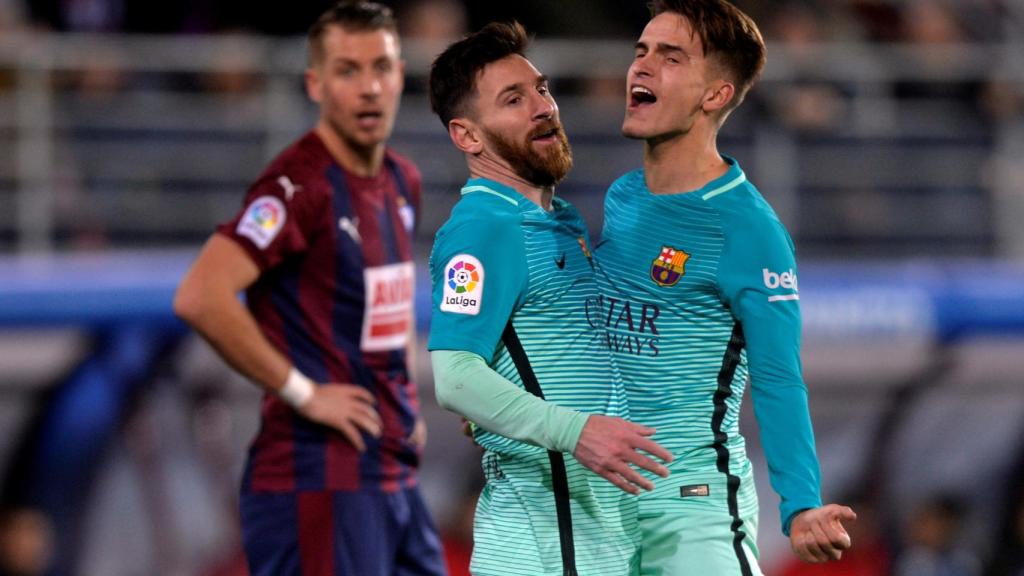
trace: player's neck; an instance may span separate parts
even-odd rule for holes
[[[682,193],[698,190],[708,183],[725,174],[730,168],[717,151],[716,134],[700,135],[694,131],[670,139],[645,142],[643,163],[647,187],[654,195]]]
[[[471,178],[485,178],[507,186],[515,190],[532,202],[546,210],[550,210],[554,191],[554,186],[538,186],[528,181],[518,174],[506,163],[484,154],[466,157]]]
[[[345,170],[354,175],[365,178],[371,178],[379,174],[384,159],[385,147],[384,143],[366,148],[355,146],[341,138],[335,131],[331,129],[323,122],[319,122],[314,129],[335,161]]]

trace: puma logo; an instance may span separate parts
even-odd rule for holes
[[[341,217],[338,222],[339,229],[347,233],[357,244],[361,244],[361,237],[358,230],[358,218],[352,219],[345,217]]]
[[[288,176],[282,175],[277,179],[277,183],[281,185],[285,192],[287,201],[291,201],[295,192],[302,190],[302,186],[295,185]]]

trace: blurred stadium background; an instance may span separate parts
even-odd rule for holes
[[[0,574],[139,575],[242,575],[234,503],[244,451],[258,421],[257,392],[232,373],[170,314],[172,289],[205,238],[238,208],[247,185],[273,154],[312,125],[316,113],[301,91],[305,30],[328,1],[255,4],[234,1],[0,0],[0,287]],[[856,505],[855,551],[843,567],[816,571],[790,565],[748,400],[743,425],[756,466],[762,503],[760,545],[767,574],[1024,574],[1024,160],[1024,4],[1019,0],[832,0],[737,2],[757,19],[770,43],[765,77],[725,128],[720,149],[738,158],[789,227],[798,247],[805,318],[804,360],[827,498]],[[603,189],[617,176],[640,165],[640,145],[619,137],[626,68],[647,15],[643,0],[393,1],[402,23],[408,83],[392,146],[417,161],[424,175],[424,207],[419,229],[419,329],[430,326],[425,258],[466,171],[428,105],[423,89],[428,62],[448,41],[492,19],[518,18],[538,37],[530,56],[551,77],[578,166],[558,192],[576,203],[599,235]],[[417,372],[430,433],[421,482],[447,541],[456,576],[469,551],[467,520],[480,479],[477,450],[459,435],[458,419],[435,406],[427,356],[421,353]]]

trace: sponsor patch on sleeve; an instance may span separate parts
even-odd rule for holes
[[[236,228],[236,233],[249,239],[260,249],[266,249],[284,226],[287,214],[284,204],[275,196],[261,196],[253,201],[246,209]]]
[[[773,294],[768,297],[768,302],[789,301],[799,300],[798,281],[797,275],[792,268],[781,273],[775,272],[766,267],[762,269],[762,274],[764,286],[770,290],[780,290],[786,292],[781,294]]]
[[[477,315],[481,307],[484,278],[484,269],[477,258],[467,254],[461,254],[453,257],[445,267],[444,277],[443,298],[440,308],[441,312],[447,312],[470,315]]]

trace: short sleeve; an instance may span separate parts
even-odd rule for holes
[[[528,281],[524,243],[518,214],[479,214],[472,217],[465,213],[460,219],[456,216],[438,233],[430,260],[432,283],[432,316],[428,350],[459,350],[472,352],[489,361],[493,356],[509,318],[525,293]]]
[[[291,255],[301,253],[307,250],[316,231],[316,215],[323,213],[316,205],[315,187],[295,182],[286,174],[270,173],[263,176],[249,189],[242,209],[229,221],[219,226],[217,232],[235,241],[246,251],[261,270],[267,270],[274,267]]]

